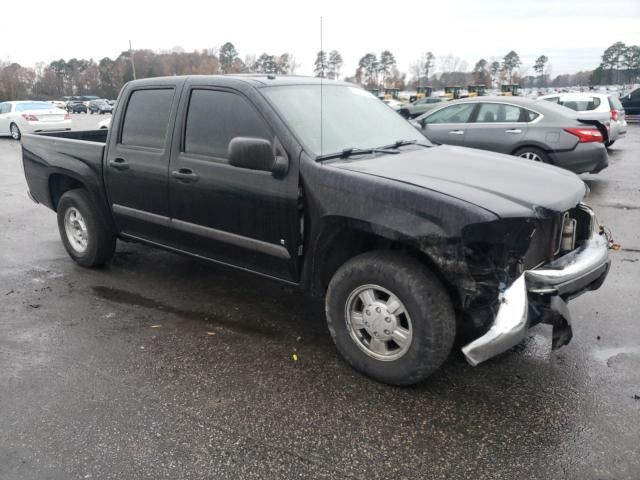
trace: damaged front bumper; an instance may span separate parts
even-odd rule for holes
[[[606,278],[610,264],[609,253],[609,240],[599,229],[592,214],[592,232],[590,237],[574,250],[537,269],[527,270],[514,281],[500,296],[500,305],[492,325],[484,335],[463,347],[462,350],[469,363],[474,366],[519,344],[524,338],[530,325],[530,317],[534,312],[539,314],[542,306],[543,323],[550,323],[554,326],[553,347],[557,348],[568,343],[571,338],[571,323],[567,301],[587,291],[599,288]]]

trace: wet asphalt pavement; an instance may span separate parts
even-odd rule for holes
[[[589,201],[623,248],[613,255],[611,274],[602,289],[573,300],[574,338],[570,345],[552,353],[548,326],[536,327],[522,346],[472,369],[458,352],[427,382],[415,388],[391,388],[358,375],[339,358],[326,329],[322,307],[287,287],[242,273],[138,245],[120,243],[112,266],[98,271],[78,267],[67,257],[58,235],[54,213],[28,200],[21,169],[19,143],[0,138],[0,480],[261,478],[394,479],[640,479],[640,471],[640,173],[640,126],[630,126],[628,137],[616,143],[610,154],[610,167],[599,174],[583,176],[591,188]],[[82,116],[77,125],[97,124],[98,117]]]

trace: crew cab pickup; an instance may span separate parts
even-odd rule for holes
[[[86,268],[104,265],[114,254],[117,240],[141,243],[248,271],[298,287],[313,296],[325,299],[328,326],[338,350],[354,368],[384,383],[404,385],[420,382],[441,366],[452,350],[456,335],[470,340],[461,350],[474,366],[520,343],[531,326],[541,322],[553,324],[553,347],[564,345],[572,338],[567,300],[601,285],[609,271],[608,242],[590,208],[582,202],[588,189],[576,175],[555,167],[515,157],[454,146],[432,146],[422,134],[377,98],[352,84],[301,77],[251,76],[191,76],[137,80],[123,86],[108,130],[78,131],[23,136],[23,165],[31,198],[57,212],[61,240],[72,259]]]

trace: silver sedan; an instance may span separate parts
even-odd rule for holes
[[[435,143],[463,146],[515,155],[531,160],[555,165],[579,173],[597,173],[608,166],[608,156],[605,143],[609,139],[606,127],[597,121],[581,118],[579,113],[551,103],[516,97],[477,97],[450,102],[419,117],[411,122]]]

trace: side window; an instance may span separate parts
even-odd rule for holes
[[[196,89],[192,91],[188,108],[184,140],[184,152],[188,154],[194,154],[226,159],[230,141],[237,136],[263,138],[271,141],[272,136],[265,122],[247,100],[237,94],[221,91]]]
[[[634,101],[640,101],[640,89],[638,89],[631,93],[631,99]]]
[[[134,91],[130,96],[125,114],[120,143],[126,145],[160,149],[164,147],[174,90],[170,88],[163,89],[147,89]]]
[[[559,103],[567,108],[569,108],[575,111],[590,111],[596,109],[600,104],[600,99],[596,97],[591,97],[588,99],[580,99],[561,101]]]
[[[521,121],[521,115],[522,109],[516,106],[496,103],[482,103],[477,116],[476,122],[483,123],[491,123],[495,122],[508,123],[512,123]]]
[[[540,116],[541,115],[537,113],[530,110],[526,110],[526,108],[524,111],[526,116],[525,119],[525,121],[531,122]]]
[[[11,104],[7,103],[4,103],[0,104],[0,114],[3,114],[10,113],[11,108]]]
[[[548,101],[554,103],[559,103],[559,97],[549,97],[551,98],[546,98],[543,100]]]
[[[460,104],[454,105],[442,109],[430,115],[424,119],[424,123],[429,124],[463,123],[468,123],[472,112],[475,107],[476,103],[464,103]]]

